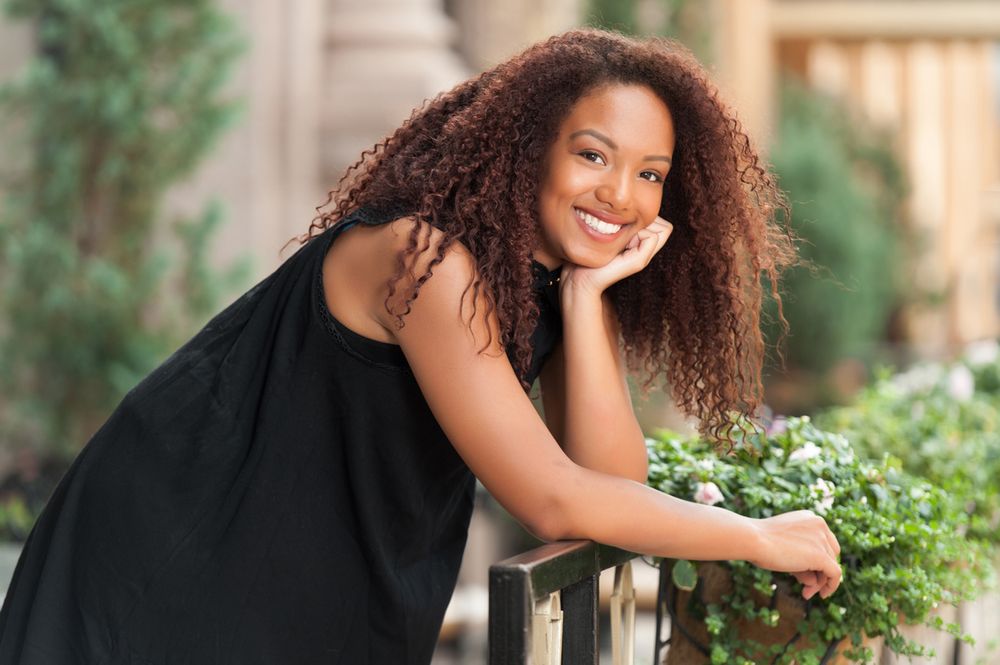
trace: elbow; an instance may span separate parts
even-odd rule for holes
[[[567,538],[559,528],[557,524],[551,523],[537,523],[533,524],[525,524],[526,529],[536,538],[546,543],[562,540]]]
[[[531,509],[523,513],[519,520],[532,535],[546,542],[581,539],[590,540],[600,540],[600,534],[596,533],[594,516],[588,506],[592,507],[590,500],[594,488],[583,478],[567,478],[559,482],[553,482],[533,503]],[[606,475],[646,485],[648,477],[648,462],[645,457],[626,468]],[[572,492],[573,487],[581,488],[583,494]],[[587,474],[592,473],[578,466],[577,470]]]
[[[533,511],[531,515],[522,521],[526,529],[537,538],[545,542],[551,542],[573,538],[573,531],[566,511],[560,508],[553,502],[547,502],[546,504]]]
[[[627,475],[628,478],[644,485],[647,484],[648,478],[648,458],[644,456],[641,459],[637,460],[631,473]]]
[[[531,507],[520,520],[525,528],[533,535],[543,541],[550,542],[582,537],[575,525],[574,501],[565,491],[553,486],[536,499]]]

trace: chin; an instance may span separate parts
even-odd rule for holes
[[[586,251],[584,252],[570,252],[567,258],[568,262],[584,268],[601,268],[609,264],[617,254],[611,251],[605,252]]]

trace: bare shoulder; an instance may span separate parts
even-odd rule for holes
[[[327,305],[334,317],[351,329],[367,337],[391,343],[399,343],[395,316],[386,308],[387,299],[393,312],[402,310],[404,296],[432,262],[443,239],[443,233],[429,224],[408,216],[374,226],[358,225],[347,230],[333,243],[324,261],[323,274]],[[475,260],[466,247],[456,240],[448,247],[441,262],[433,266],[433,278],[421,286],[421,294],[427,289],[435,291],[460,285],[463,291],[475,274]],[[389,283],[397,271],[399,259],[410,245],[411,238],[415,239],[418,251],[417,260],[395,285],[394,294],[390,296]]]

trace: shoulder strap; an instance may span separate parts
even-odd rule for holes
[[[343,219],[356,218],[357,222],[373,226],[378,225],[412,214],[413,211],[411,207],[396,202],[394,203],[364,205],[348,215]]]

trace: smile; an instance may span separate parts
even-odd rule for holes
[[[621,230],[622,226],[605,222],[592,215],[578,208],[574,208],[577,217],[590,229],[601,235],[608,236],[612,236],[616,234]]]

